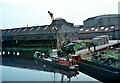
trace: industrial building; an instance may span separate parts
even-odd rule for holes
[[[39,26],[25,27],[20,28],[8,29],[2,30],[2,39],[3,49],[6,48],[31,48],[35,49],[40,48],[42,48],[38,50],[45,51],[47,51],[51,49],[52,48],[56,48],[58,43],[58,46],[60,42],[68,40],[76,40],[77,36],[76,37],[75,32],[73,24],[71,23],[66,22],[65,19],[60,18],[56,18],[55,21],[54,19],[50,25]]]
[[[56,48],[62,41],[70,40],[75,40],[79,39],[82,40],[91,39],[97,36],[106,35],[110,36],[109,37],[109,39],[120,39],[120,15],[118,14],[111,14],[107,15],[102,15],[86,19],[84,22],[84,25],[76,26],[72,23],[67,22],[65,19],[59,18],[54,19],[50,25],[39,26],[23,27],[22,28],[6,29],[2,30],[2,46],[4,51],[6,47],[7,48],[26,48],[32,48],[36,50],[37,48],[41,48],[42,51],[47,51],[52,48]]]
[[[110,39],[120,39],[120,15],[118,14],[109,14],[107,15],[102,15],[89,18],[84,21],[84,23],[83,28],[80,28],[78,33],[79,39],[90,39],[97,36],[104,35],[108,35]]]
[[[120,21],[120,15],[118,14],[109,14],[107,15],[102,15],[94,17],[89,18],[84,21],[84,27],[88,28],[92,27],[90,28],[95,27],[103,27],[114,26],[120,24],[119,19]]]

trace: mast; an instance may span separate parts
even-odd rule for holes
[[[53,22],[54,18],[53,13],[52,14],[49,10],[48,12]]]
[[[52,14],[49,10],[48,13],[50,16],[53,23],[54,18],[53,13]],[[52,41],[51,39],[52,49],[53,47]],[[50,27],[50,34],[52,30],[51,29]],[[55,29],[54,25],[53,26]]]
[[[55,23],[53,23],[53,27],[54,31],[55,29],[56,40],[57,38],[56,45],[58,47],[58,45],[57,44],[61,42],[60,41],[58,35],[58,29]],[[53,12],[52,14],[49,10],[48,13],[50,15],[52,22],[54,21],[54,19]],[[60,44],[60,48],[62,48],[61,44]],[[51,30],[50,28],[50,32],[51,34]],[[51,42],[52,42],[52,41],[51,40]],[[56,48],[56,49],[57,49],[57,48]]]

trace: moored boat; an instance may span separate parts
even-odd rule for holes
[[[81,62],[78,63],[79,67],[79,71],[84,73],[101,81],[107,83],[119,83],[120,81],[120,69],[118,69],[106,66],[92,62],[85,60],[81,59]]]
[[[59,57],[55,56],[49,57],[45,58],[47,57],[43,57],[45,56],[40,53],[41,52],[36,51],[33,57],[35,60],[48,64],[52,65],[53,66],[61,68],[67,70],[78,70],[79,67],[78,66],[77,61],[73,59],[69,59],[66,57]],[[75,59],[75,56],[74,57]]]

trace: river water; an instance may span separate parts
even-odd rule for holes
[[[1,64],[0,68],[2,68],[2,81],[61,81],[59,82],[68,81],[68,82],[75,81],[99,81],[81,72],[77,71],[70,71],[64,70],[57,68],[54,67],[50,65],[44,64],[46,63],[40,63],[42,62],[38,63],[38,62],[31,59],[32,60],[26,59],[20,59],[12,58],[6,57],[8,58],[2,58],[2,66]]]

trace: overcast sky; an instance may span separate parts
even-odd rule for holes
[[[29,26],[44,25],[48,25],[51,23],[51,19],[48,14],[47,12],[48,10],[52,12],[53,13],[55,18],[60,17],[66,19],[66,21],[73,23],[76,25],[82,25],[84,20],[85,20],[88,18],[100,15],[109,14],[117,14],[118,12],[118,3],[120,0],[0,0],[0,22],[0,28],[2,29],[11,28],[15,28],[24,27],[28,25]]]

